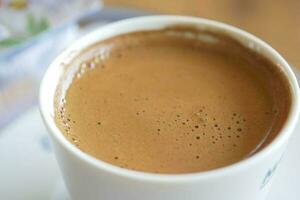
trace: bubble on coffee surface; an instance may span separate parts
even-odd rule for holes
[[[73,134],[72,129],[73,125],[77,122],[76,121],[72,119],[71,115],[66,113],[65,105],[66,103],[66,101],[63,97],[61,101],[61,106],[59,108],[59,117],[62,123],[63,124],[61,124],[65,132],[65,136],[76,146],[79,147],[80,143],[80,139],[75,135]]]
[[[120,58],[121,58],[121,53],[119,53],[116,55],[110,55],[111,53],[110,49],[112,48],[111,46],[107,46],[98,50],[99,51],[93,54],[89,55],[88,55],[86,59],[80,63],[76,70],[76,74],[75,72],[74,78],[80,79],[81,77],[91,70],[96,68],[101,69],[105,69],[107,65],[105,63],[105,59],[109,57],[110,56],[116,56]]]
[[[163,136],[172,129],[181,130],[182,134],[178,137],[177,137],[172,141],[186,143],[186,138],[195,138],[192,140],[187,140],[192,142],[185,144],[190,148],[201,144],[199,142],[203,141],[207,142],[209,140],[212,147],[216,145],[223,147],[225,149],[231,150],[236,148],[238,143],[237,140],[240,140],[244,135],[246,127],[246,119],[240,114],[236,112],[230,113],[229,114],[217,117],[218,113],[215,112],[211,109],[207,109],[206,106],[199,106],[199,109],[194,111],[190,113],[182,112],[181,110],[182,106],[180,105],[173,106],[173,111],[166,112],[161,109],[159,115],[161,117],[155,120],[156,128],[153,133],[158,136]],[[133,97],[133,102],[141,105],[149,103],[144,101],[149,101],[149,98],[139,97]],[[141,110],[137,110],[136,115],[138,117],[143,117]],[[170,112],[175,113],[170,116]],[[228,121],[223,118],[231,119]]]
[[[71,115],[66,112],[66,102],[65,98],[62,98],[60,104],[59,108],[58,106],[59,113],[58,111],[59,118],[62,123],[62,127],[65,132],[65,136],[76,146],[79,147],[80,145],[80,140],[78,136],[74,134],[73,135],[72,129],[74,125],[75,123],[76,125],[76,121],[72,119]]]
[[[80,65],[79,70],[78,68],[76,75],[74,76],[78,79],[79,79],[90,70],[95,68],[98,67],[103,68],[105,67],[104,63],[101,62],[100,58],[96,60],[98,61],[96,63],[94,60],[88,61],[86,61],[81,64]]]

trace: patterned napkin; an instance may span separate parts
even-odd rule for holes
[[[32,105],[37,103],[37,99],[39,83],[45,70],[54,57],[76,38],[82,34],[78,21],[100,11],[101,5],[101,1],[97,0],[0,0],[0,128],[7,124],[9,121]]]

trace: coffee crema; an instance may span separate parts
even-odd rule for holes
[[[67,139],[81,150],[103,161],[125,168],[141,171],[159,173],[188,173],[205,171],[226,166],[247,158],[270,143],[280,131],[287,118],[291,102],[289,87],[286,78],[278,68],[268,60],[227,36],[198,30],[190,27],[171,27],[163,30],[135,32],[117,36],[100,42],[88,48],[67,67],[57,89],[55,103],[55,120],[57,125]]]

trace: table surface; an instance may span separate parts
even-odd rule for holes
[[[174,14],[198,16],[212,19],[224,22],[246,30],[260,37],[269,43],[283,55],[291,65],[292,65],[300,70],[300,56],[297,55],[300,50],[300,1],[296,0],[178,0],[174,1],[162,0],[143,0],[139,1],[133,0],[103,0],[105,5],[134,8],[160,13],[169,14]]]

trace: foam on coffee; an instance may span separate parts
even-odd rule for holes
[[[88,48],[68,66],[57,91],[55,121],[67,139],[83,151],[103,161],[122,167],[142,171],[162,173],[183,173],[205,171],[225,166],[239,161],[253,154],[273,140],[280,130],[287,117],[290,104],[289,88],[284,77],[270,61],[238,43],[229,37],[200,31],[194,28],[175,27],[157,31],[148,31],[125,34],[103,41]],[[72,78],[71,84],[66,86],[66,77]]]

